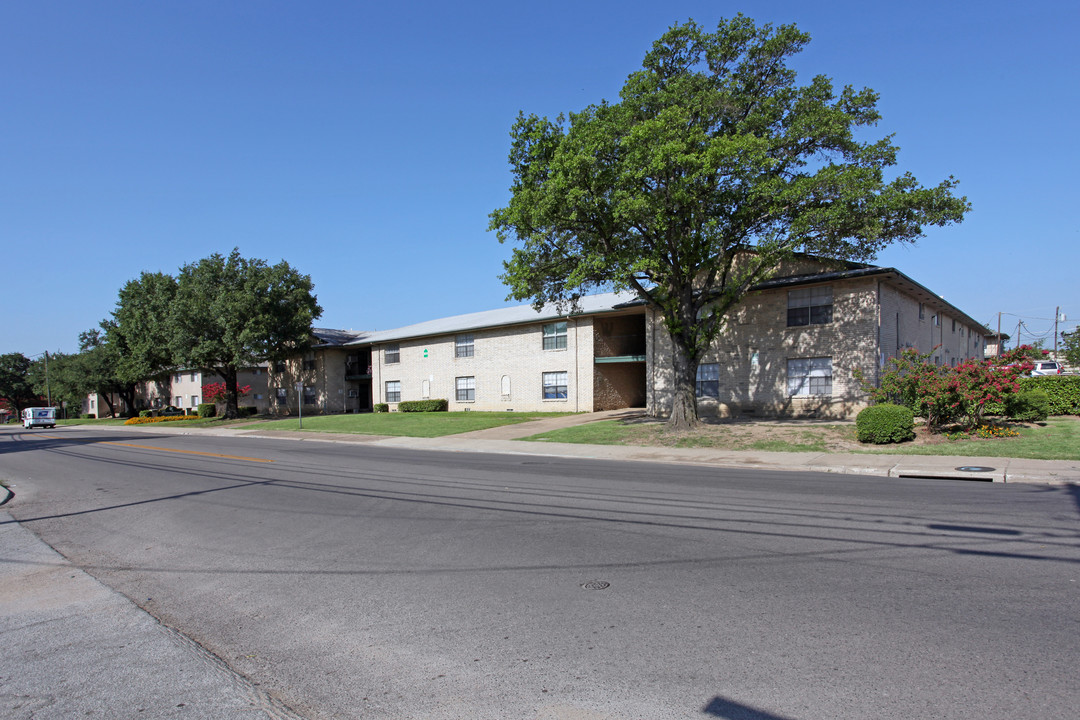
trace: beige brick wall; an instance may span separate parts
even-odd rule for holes
[[[702,362],[719,364],[719,397],[699,399],[699,414],[725,416],[749,414],[836,417],[850,417],[865,405],[866,399],[852,373],[858,368],[872,377],[876,367],[878,322],[876,281],[862,279],[828,282],[833,292],[833,321],[829,324],[787,327],[788,288],[760,291],[750,295],[732,311],[723,330]],[[658,316],[650,312],[648,331],[651,346],[647,360],[648,412],[662,417],[671,411],[672,388],[670,339]],[[788,359],[829,357],[832,361],[832,392],[830,396],[789,397],[787,391]]]
[[[303,414],[339,414],[355,408],[357,400],[348,398],[348,390],[355,384],[345,382],[346,356],[356,352],[340,348],[317,348],[303,355],[288,359],[271,367],[268,379],[268,399],[270,411],[275,414],[286,415],[295,415],[299,412],[301,399],[307,397],[295,386],[300,383],[315,390],[313,402],[303,402]],[[280,387],[286,390],[286,404],[280,405],[277,401],[277,391]]]
[[[884,358],[894,357],[905,349],[912,348],[921,353],[932,352],[930,359],[951,366],[969,359],[983,360],[985,347],[981,328],[972,325],[929,303],[920,303],[917,299],[886,283],[881,283],[881,323],[882,327],[881,350]]]
[[[424,400],[424,381],[429,385],[428,397],[448,400],[450,410],[504,411],[511,408],[516,411],[591,411],[593,404],[593,341],[591,316],[567,319],[567,348],[563,350],[542,350],[542,323],[474,331],[474,356],[455,358],[455,335],[449,335],[400,341],[400,363],[385,362],[385,344],[372,349],[372,390],[375,403],[385,402],[386,381],[401,381],[401,400]],[[567,398],[563,400],[543,400],[542,373],[567,371]],[[456,381],[458,377],[475,377],[475,402],[456,401]],[[508,378],[510,393],[504,395],[504,377]]]

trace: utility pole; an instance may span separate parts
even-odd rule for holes
[[[1018,320],[1017,332],[1016,339],[1016,348],[1018,349],[1020,346],[1020,334],[1021,330],[1022,320]]]
[[[1054,342],[1054,360],[1057,361],[1058,353],[1058,323],[1060,315],[1060,306],[1057,306],[1055,310]]]
[[[999,359],[1001,355],[1002,346],[1001,329],[1001,314],[1000,310],[998,313],[997,330],[997,335],[996,354]]]

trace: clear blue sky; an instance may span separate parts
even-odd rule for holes
[[[1015,336],[1017,316],[1025,318],[1025,339],[1050,332],[1059,305],[1071,330],[1080,318],[1080,227],[1076,218],[1080,79],[1080,10],[1075,2],[683,2],[401,2],[38,2],[11,0],[0,5],[0,237],[5,298],[0,331],[0,352],[75,351],[79,332],[96,326],[114,308],[118,288],[144,270],[174,272],[185,263],[238,246],[244,255],[286,261],[312,277],[324,314],[316,325],[347,329],[386,329],[438,317],[501,307],[507,293],[497,277],[510,250],[486,230],[489,212],[507,202],[509,130],[519,110],[552,116],[616,96],[624,80],[667,26],[692,18],[707,26],[741,11],[761,22],[794,22],[814,38],[793,64],[805,78],[824,72],[838,85],[871,86],[881,94],[879,132],[896,134],[901,166],[929,185],[954,174],[975,208],[962,225],[929,232],[916,246],[889,249],[878,263],[896,267],[982,322],[997,323]]]

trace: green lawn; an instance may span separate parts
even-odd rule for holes
[[[438,437],[563,415],[568,413],[482,412],[438,412],[434,413],[387,413],[314,416],[303,418],[303,431],[378,435],[387,436]],[[271,430],[298,430],[299,419],[291,418],[234,426],[248,429]]]
[[[90,425],[123,425],[126,419],[120,418],[103,418],[101,419],[77,419],[57,420],[57,426],[63,426]]]
[[[861,444],[854,439],[854,424],[799,425],[780,422],[734,423],[707,424],[689,433],[669,433],[662,422],[635,420],[628,421],[614,420],[595,422],[531,436],[523,440],[595,444],[796,452],[850,452],[874,454],[977,456],[1064,460],[1080,460],[1080,417],[1057,417],[1035,425],[1014,425],[1019,432],[1018,437],[984,439],[973,437],[950,439],[943,436],[921,436],[917,442],[877,446]]]

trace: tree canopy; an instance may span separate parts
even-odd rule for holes
[[[317,303],[310,277],[299,273],[284,261],[272,266],[259,259],[244,259],[235,248],[228,257],[216,254],[183,267],[175,281],[175,295],[171,304],[169,349],[175,365],[210,371],[220,376],[227,387],[225,417],[236,417],[238,413],[237,376],[240,369],[266,360],[270,361],[296,355],[310,345],[312,322],[321,315],[322,309]]]
[[[670,420],[675,428],[696,422],[695,377],[699,360],[723,328],[725,315],[754,285],[769,278],[782,260],[800,251],[832,259],[869,260],[890,243],[910,242],[922,235],[924,226],[960,222],[969,207],[966,199],[952,195],[957,182],[951,177],[932,187],[921,186],[909,172],[886,178],[886,170],[897,164],[897,149],[889,135],[869,142],[855,137],[858,130],[878,122],[877,94],[870,89],[834,88],[831,80],[820,74],[801,86],[786,61],[805,47],[811,38],[793,25],[759,26],[741,14],[708,32],[692,21],[673,27],[652,45],[640,69],[628,77],[617,102],[604,102],[555,120],[521,113],[511,131],[512,196],[507,206],[493,211],[490,225],[501,241],[517,241],[502,277],[515,299],[572,307],[583,293],[606,288],[633,290],[660,314],[672,340],[675,395]]]
[[[16,413],[38,402],[39,398],[33,387],[30,377],[30,372],[32,361],[21,353],[7,353],[0,356],[0,399],[6,400]]]

